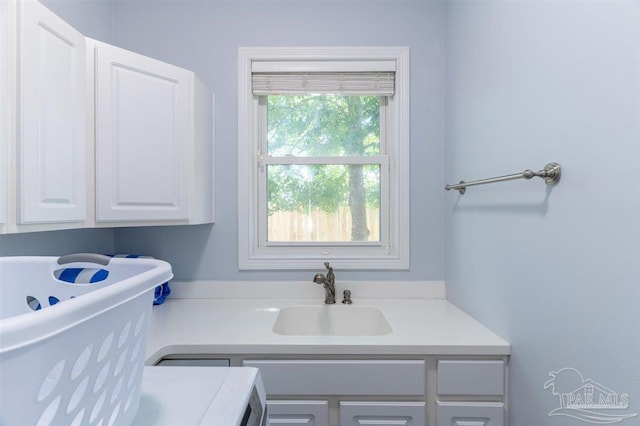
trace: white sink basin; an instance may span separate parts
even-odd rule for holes
[[[282,308],[279,312],[273,327],[274,333],[282,335],[339,336],[362,336],[383,335],[391,333],[392,329],[381,310],[374,307],[343,305],[323,305],[321,306],[298,306]]]

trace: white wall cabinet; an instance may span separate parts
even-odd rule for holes
[[[114,225],[114,224],[213,223],[213,99],[193,72],[141,55],[96,41],[88,40],[89,55],[93,57],[95,84],[95,177],[96,223]]]
[[[9,142],[11,131],[9,109],[10,102],[8,100],[14,98],[9,96],[10,88],[9,64],[11,40],[14,40],[14,34],[15,26],[11,23],[15,22],[15,18],[9,17],[15,15],[10,9],[11,4],[6,1],[0,1],[0,53],[0,72],[0,234],[6,232],[8,221],[8,205],[9,197],[8,184],[9,172],[8,168],[9,164]]]
[[[19,4],[18,92],[17,99],[19,123],[17,137],[18,169],[18,207],[17,224],[62,222],[83,222],[86,217],[86,173],[85,92],[85,41],[84,36],[41,4],[33,0],[21,0]]]
[[[213,98],[193,72],[87,38],[36,0],[2,0],[0,8],[0,233],[22,232],[86,227],[160,225],[214,223]]]

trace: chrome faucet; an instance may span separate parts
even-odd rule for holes
[[[323,273],[318,273],[314,276],[313,281],[318,284],[322,284],[325,290],[325,304],[336,304],[335,295],[335,276],[332,268],[329,263],[330,262],[325,262],[324,265],[328,271],[326,277]]]

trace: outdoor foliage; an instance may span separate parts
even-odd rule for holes
[[[380,151],[380,101],[378,97],[293,95],[295,96],[268,96],[268,155],[275,157],[295,156],[300,157],[320,156],[329,157],[378,155]],[[379,207],[380,197],[380,172],[378,164],[353,165],[269,165],[268,170],[268,215],[281,211],[296,211],[309,213],[315,209],[334,214],[341,206],[348,206],[351,212],[352,220],[351,240],[363,241],[368,239],[369,233],[366,221],[365,208]]]

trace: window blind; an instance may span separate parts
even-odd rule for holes
[[[287,94],[326,94],[370,96],[393,96],[395,89],[395,71],[335,72],[271,72],[253,71],[252,76],[252,91],[255,96]]]

